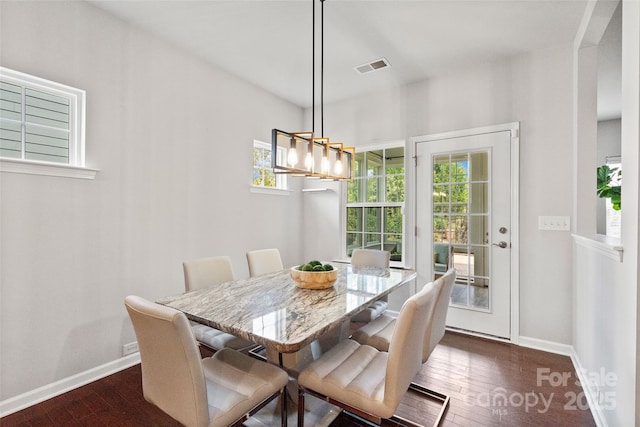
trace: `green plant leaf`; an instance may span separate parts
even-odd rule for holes
[[[622,173],[619,168],[612,169],[609,165],[603,165],[597,168],[597,181],[596,192],[598,197],[603,198],[610,198],[614,210],[621,210],[621,185],[615,184],[612,185],[612,181],[618,182]]]

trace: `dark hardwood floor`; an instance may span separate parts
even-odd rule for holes
[[[416,381],[432,389],[451,396],[451,402],[442,426],[596,426],[589,409],[585,409],[585,400],[570,359],[567,357],[474,337],[448,332],[417,376]],[[142,398],[140,365],[125,370],[0,419],[0,426],[176,426],[180,425]],[[403,398],[397,414],[429,426],[437,415],[437,404],[410,392]],[[361,424],[341,414],[333,423],[332,427],[354,426]],[[564,384],[553,386],[547,378],[557,379],[559,374],[569,378]]]

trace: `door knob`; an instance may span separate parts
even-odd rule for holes
[[[506,248],[508,247],[508,243],[504,241],[500,241],[499,243],[494,243],[491,245],[496,246],[502,248]]]

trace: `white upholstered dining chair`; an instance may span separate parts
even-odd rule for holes
[[[438,292],[431,331],[430,335],[425,337],[423,344],[424,345],[422,358],[424,363],[444,335],[446,326],[446,318],[452,290],[456,275],[456,272],[453,268],[448,270],[445,274],[434,281],[433,284]],[[385,314],[355,331],[354,331],[351,338],[362,344],[370,345],[382,351],[388,351],[395,327],[397,319],[391,316]]]
[[[390,251],[366,249],[353,249],[351,257],[351,263],[353,270],[362,267],[366,267],[389,268],[390,264]],[[372,303],[365,309],[351,318],[351,322],[362,323],[370,322],[382,315],[388,306],[388,298],[384,297]]]
[[[223,349],[202,360],[185,314],[180,311],[154,303],[137,296],[128,296],[125,300],[125,305],[134,327],[140,351],[143,393],[145,399],[179,422],[190,427],[220,427],[232,425],[247,418],[274,398],[279,396],[283,397],[288,375],[280,368],[254,359],[242,353],[229,349]],[[286,426],[286,405],[281,405],[282,426]]]
[[[388,251],[369,249],[353,249],[351,257],[351,265],[354,267],[368,267],[366,266],[381,268],[389,268],[390,264],[390,252]]]
[[[271,248],[269,249],[255,250],[247,252],[246,255],[250,276],[253,277],[258,275],[270,273],[282,270],[284,268],[280,253],[277,248]]]
[[[456,274],[455,269],[451,268],[442,276],[433,282],[433,286],[436,290],[437,296],[431,323],[425,331],[426,334],[423,341],[422,356],[422,364],[426,363],[431,354],[444,335],[446,327],[446,319],[453,286],[455,282]],[[353,333],[351,338],[364,345],[370,345],[381,351],[389,350],[397,322],[396,318],[384,314]],[[412,381],[410,388],[437,400],[443,403],[439,419],[443,416],[449,401],[449,397],[436,391],[427,388]]]
[[[233,270],[230,258],[227,256],[215,256],[210,257],[184,261],[183,266],[185,285],[186,292],[202,289],[234,280]],[[257,346],[252,342],[197,322],[190,321],[191,328],[197,341],[214,350],[219,350],[223,348],[231,348],[237,350],[242,350]]]
[[[185,261],[183,263],[183,268],[186,291],[201,289],[226,282],[233,281],[234,277],[232,265],[230,257],[226,256],[215,256]]]
[[[438,297],[434,313],[432,333],[429,339],[429,347],[424,349],[428,351],[428,353],[425,357],[423,354],[423,364],[444,336],[446,327],[446,320],[454,283],[456,278],[456,271],[454,268],[450,268],[440,279],[442,279],[442,288]]]
[[[298,426],[302,427],[304,422],[304,394],[310,394],[325,400],[371,422],[380,424],[384,418],[410,425],[418,424],[394,415],[401,399],[407,391],[412,380],[421,367],[423,340],[433,314],[437,295],[437,291],[430,282],[418,293],[408,299],[403,305],[397,320],[396,327],[388,352],[382,352],[370,346],[361,344],[353,340],[344,340],[307,366],[298,376],[299,393],[298,414]]]

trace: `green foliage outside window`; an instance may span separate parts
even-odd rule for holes
[[[404,172],[403,168],[402,170],[393,175],[387,175],[386,180],[386,198],[387,202],[404,202],[405,189]]]
[[[433,229],[435,242],[451,241],[455,243],[462,243],[466,241],[468,228],[466,216],[458,216],[448,215],[448,213],[466,213],[469,199],[469,188],[467,171],[461,162],[450,162],[447,156],[446,162],[435,160],[433,170],[433,202],[434,206]]]
[[[386,214],[385,225],[385,233],[403,234],[402,233],[403,224],[402,207],[387,207],[385,210]]]

